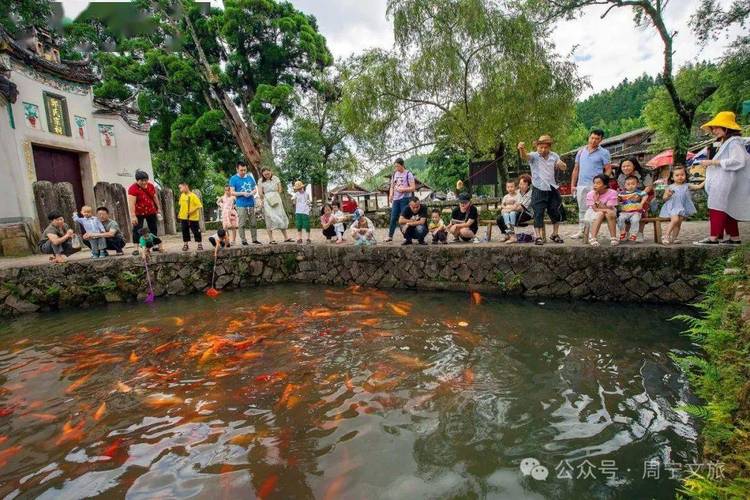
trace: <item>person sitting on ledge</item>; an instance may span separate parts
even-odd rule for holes
[[[459,196],[459,205],[453,210],[450,223],[446,229],[453,237],[454,242],[461,240],[468,242],[473,241],[478,230],[478,211],[476,207],[471,204],[471,196],[467,193],[461,193]]]
[[[74,235],[74,231],[66,224],[62,215],[58,212],[53,211],[48,214],[49,224],[42,233],[42,238],[39,242],[38,247],[41,254],[50,254],[49,262],[61,263],[65,262],[65,257],[77,252],[80,249],[74,249],[71,241]]]
[[[104,238],[106,243],[106,248],[105,252],[109,250],[114,250],[118,256],[124,255],[123,249],[126,244],[121,232],[119,224],[115,220],[111,219],[108,208],[103,206],[97,208],[97,216],[104,229],[104,232],[98,233],[92,233],[86,232],[82,237],[85,245],[90,247],[89,239],[96,238]]]
[[[409,200],[409,202],[400,215],[399,221],[405,240],[401,245],[411,245],[413,239],[417,238],[419,245],[426,245],[425,238],[428,232],[427,225],[427,207],[421,204],[419,199],[413,195]]]
[[[355,245],[373,245],[376,243],[375,236],[375,226],[369,218],[365,217],[363,211],[360,209],[356,209],[352,218],[353,221],[350,228],[353,241]]]
[[[518,201],[514,206],[510,207],[515,213],[515,225],[523,224],[533,219],[533,215],[531,211],[531,198],[532,192],[531,187],[532,179],[528,174],[524,174],[519,177],[518,184]],[[516,243],[518,238],[514,231],[510,232],[509,227],[505,220],[505,214],[501,213],[496,222],[502,233],[509,237],[505,240],[509,243]]]

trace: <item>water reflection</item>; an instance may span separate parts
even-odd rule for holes
[[[365,498],[462,497],[495,498],[560,498],[626,496],[672,497],[677,481],[642,479],[643,462],[654,457],[663,463],[696,461],[694,423],[673,408],[690,397],[668,354],[689,347],[666,319],[673,311],[608,306],[485,301],[474,306],[466,295],[321,289],[291,286],[221,295],[220,299],[186,298],[139,308],[137,318],[128,307],[26,318],[0,327],[0,495],[74,499],[84,496],[207,498],[224,497]],[[558,479],[560,463],[576,469],[587,462],[597,466],[595,479]],[[522,475],[518,464],[530,456],[549,472],[545,481]],[[618,471],[602,474],[601,462],[615,462]]]

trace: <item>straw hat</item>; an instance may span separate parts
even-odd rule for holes
[[[544,134],[539,137],[534,143],[535,145],[542,144],[547,144],[551,146],[554,142],[551,136],[547,134]]]
[[[293,188],[296,191],[304,188],[305,186],[305,184],[299,180],[294,183]]]
[[[741,126],[737,122],[735,113],[730,111],[721,111],[713,119],[701,126],[701,129],[709,131],[711,127],[720,127],[737,131],[741,130]]]

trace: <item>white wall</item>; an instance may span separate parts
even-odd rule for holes
[[[19,95],[12,107],[16,126],[15,131],[10,128],[6,107],[0,104],[0,174],[3,179],[12,179],[13,183],[0,182],[0,219],[36,218],[33,196],[32,184],[36,179],[30,145],[37,145],[74,151],[81,154],[82,179],[86,201],[93,203],[93,185],[100,181],[122,184],[126,187],[133,182],[136,169],[145,170],[153,179],[153,174],[147,132],[135,131],[118,115],[94,115],[93,93],[90,88],[71,83],[66,83],[81,90],[77,93],[63,87],[48,76],[46,81],[40,81],[14,63],[10,78],[18,87]],[[44,91],[66,97],[71,137],[49,133],[43,95]],[[24,101],[39,106],[39,131],[27,127],[24,112]],[[107,147],[101,145],[98,124],[114,125],[116,147]],[[78,136],[74,115],[86,118],[86,138],[82,139]]]

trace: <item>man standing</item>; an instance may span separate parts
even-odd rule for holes
[[[559,235],[559,224],[563,218],[562,207],[562,201],[555,178],[555,169],[564,171],[567,167],[557,153],[550,151],[553,143],[551,136],[544,134],[535,142],[536,152],[528,153],[523,142],[518,144],[518,149],[521,159],[530,165],[532,181],[532,192],[531,201],[534,217],[535,245],[542,245],[546,242],[544,216],[547,211],[553,224],[553,233],[550,238],[553,242],[562,244],[563,240]]]
[[[90,246],[87,240],[94,238],[105,238],[106,244],[106,250],[114,250],[118,256],[123,255],[123,249],[126,244],[121,231],[119,225],[115,220],[111,219],[107,207],[102,206],[97,209],[97,216],[105,229],[105,233],[85,233],[82,237],[86,246]]]
[[[391,211],[388,237],[385,242],[392,241],[393,236],[398,225],[401,214],[408,205],[411,194],[416,190],[414,174],[405,169],[404,160],[398,157],[394,162],[395,167],[395,171],[391,178],[388,199],[388,203],[391,204]]]
[[[247,164],[243,161],[238,161],[237,166],[237,173],[230,178],[229,183],[231,190],[231,196],[236,197],[236,204],[238,215],[239,232],[242,245],[248,246],[245,229],[246,223],[249,218],[252,241],[255,244],[261,244],[257,239],[257,224],[255,210],[255,201],[254,197],[257,192],[256,182],[252,175],[248,175],[247,170]]]
[[[591,191],[594,177],[603,173],[611,178],[612,168],[609,150],[599,146],[605,134],[602,129],[594,129],[590,132],[587,145],[580,149],[577,154],[571,180],[572,191],[576,198],[579,209],[579,231],[570,237],[574,239],[579,239],[583,236],[585,214],[587,210],[586,199],[587,194]]]
[[[427,207],[422,205],[416,196],[412,196],[409,200],[409,204],[402,212],[399,218],[399,223],[402,227],[405,240],[401,245],[412,245],[412,239],[417,239],[420,245],[426,245],[425,238],[428,231],[426,223],[427,221]]]

